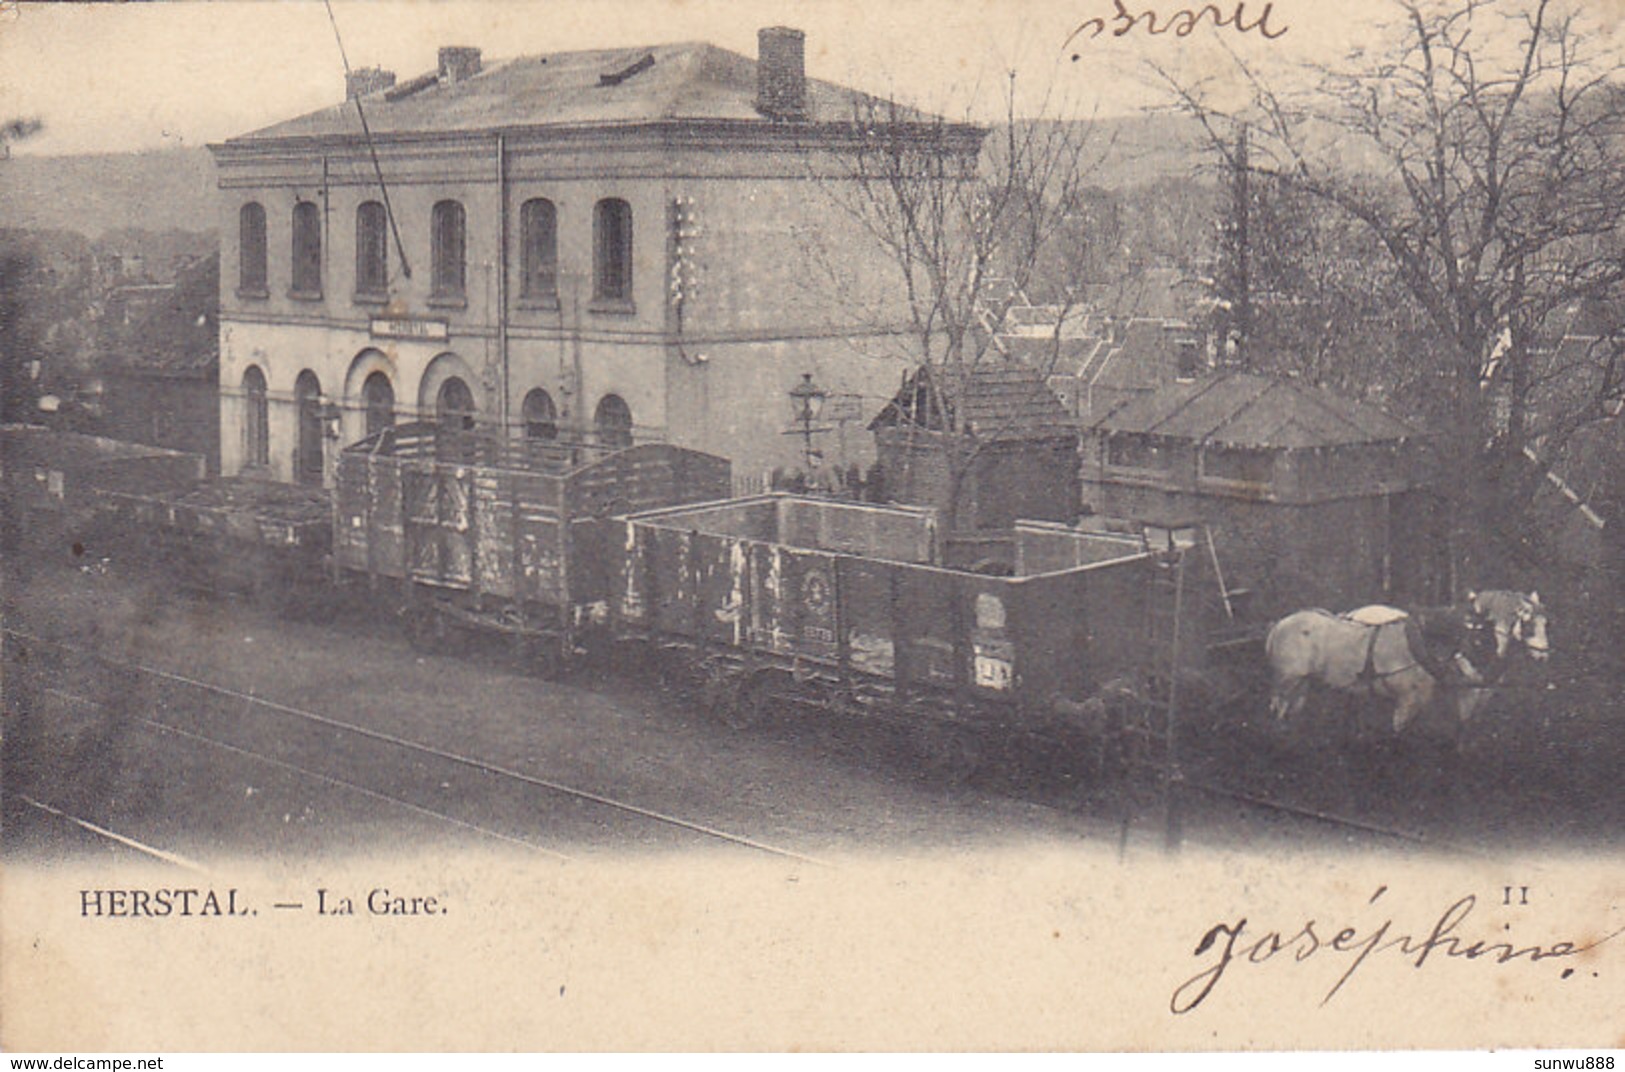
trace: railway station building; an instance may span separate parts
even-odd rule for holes
[[[737,473],[761,473],[799,461],[789,393],[807,374],[856,423],[879,409],[913,361],[899,344],[906,310],[894,268],[829,185],[843,181],[839,153],[880,102],[856,91],[806,77],[802,32],[782,27],[761,30],[757,59],[701,43],[551,54],[488,63],[477,48],[441,48],[437,70],[405,81],[373,68],[352,73],[346,102],[211,146],[217,167],[221,241],[220,390],[222,472],[331,485],[338,450],[395,421],[427,419],[530,438],[580,437],[605,444],[658,440],[730,457]],[[939,151],[974,162],[985,130],[913,113],[885,112]],[[841,435],[842,450],[872,452],[867,435]],[[869,462],[858,456],[826,458],[834,466]]]

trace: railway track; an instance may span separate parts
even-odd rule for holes
[[[57,807],[37,800],[26,794],[13,794],[26,806],[49,817],[57,823],[81,835],[88,834],[99,844],[116,847],[182,869],[197,872],[206,872],[207,868],[185,856],[153,846],[128,835],[120,833]]]
[[[621,823],[657,826],[701,842],[720,843],[767,855],[821,865],[825,862],[798,851],[675,814],[337,718],[166,669],[110,658],[85,647],[8,628],[0,631],[14,639],[86,657],[102,665],[200,695],[266,713],[283,723],[276,738],[283,753],[338,756],[333,740],[363,741],[369,751],[351,765],[365,768],[381,760],[395,760],[394,766],[412,769],[417,786],[448,790],[460,781],[480,780],[489,795],[493,783],[500,783],[496,795],[508,794],[510,810],[524,813],[526,803],[566,802],[578,812],[594,810],[612,815]],[[206,724],[190,727],[142,715],[126,716],[129,725],[206,749],[223,752],[332,789],[363,796],[436,822],[512,844],[561,860],[571,859],[570,854],[525,834],[510,833],[407,798],[404,788],[395,792],[365,784],[363,777],[348,777],[260,749],[253,743],[229,739],[229,725],[222,711],[207,708],[197,717]],[[63,700],[106,709],[104,702],[58,689],[46,689]],[[455,799],[458,793],[429,793]],[[164,705],[175,715],[180,706]]]
[[[544,810],[547,800],[567,800],[580,810],[613,814],[627,823],[679,832],[684,839],[729,844],[749,851],[819,864],[815,857],[713,825],[422,741],[411,739],[167,669],[109,658],[82,646],[6,628],[7,636],[69,651],[171,687],[282,720],[276,755],[252,741],[231,738],[230,729],[241,721],[227,710],[211,708],[205,723],[188,725],[174,717],[133,719],[142,730],[258,764],[344,792],[359,795],[435,824],[504,842],[553,858],[570,858],[558,842],[534,837],[535,826],[519,822],[501,830],[477,816],[454,814],[462,794],[412,791],[476,779],[508,786],[508,795],[538,801],[533,810]],[[1296,836],[1296,830],[1333,830],[1366,843],[1395,845],[1458,856],[1482,856],[1488,853],[1461,843],[1453,811],[1461,811],[1464,802],[1439,795],[1430,812],[1408,797],[1404,815],[1394,814],[1380,793],[1334,792],[1309,775],[1293,774],[1290,757],[1275,756],[1256,774],[1279,768],[1275,777],[1239,777],[1232,764],[1182,744],[1183,768],[1177,781],[1179,824],[1190,833],[1170,833],[1169,838],[1201,843],[1246,841],[1252,829],[1268,836]],[[1001,778],[979,787],[993,794],[1070,817],[1088,813],[1123,823],[1124,841],[1131,825],[1140,839],[1158,840],[1169,809],[1160,787],[1167,774],[1157,758],[1143,757],[1125,763],[1117,782],[1088,800],[1064,799],[1055,787],[1032,789]],[[322,736],[366,742],[369,756],[394,756],[387,767],[413,770],[412,784],[386,783],[308,759],[335,750]],[[1348,786],[1360,785],[1367,771],[1347,773]],[[1214,803],[1229,807],[1228,820],[1211,812]],[[616,838],[600,838],[600,843],[623,843]]]

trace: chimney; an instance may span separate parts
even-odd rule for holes
[[[365,67],[349,72],[346,77],[346,99],[352,99],[389,89],[396,84],[396,76],[394,72],[377,67]]]
[[[758,30],[757,88],[757,110],[766,117],[777,120],[802,120],[807,118],[806,83],[804,64],[804,34],[801,30],[787,27],[768,27]]]
[[[453,84],[467,80],[481,71],[481,50],[475,47],[453,46],[446,46],[439,49],[439,80],[445,84]]]

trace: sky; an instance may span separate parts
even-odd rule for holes
[[[1206,27],[1184,38],[1143,33],[1071,37],[1086,19],[1113,15],[1113,0],[498,0],[334,0],[333,11],[351,66],[384,66],[405,79],[434,68],[439,45],[477,45],[489,60],[553,51],[704,40],[754,57],[758,27],[790,24],[806,31],[808,74],[909,101],[954,118],[998,119],[1010,70],[1016,71],[1018,112],[1077,116],[1126,114],[1166,100],[1151,84],[1147,60],[1189,81],[1233,69],[1229,51],[1282,78],[1303,62],[1335,63],[1396,10],[1388,0],[1247,0],[1244,19],[1251,25],[1267,8],[1275,39]],[[0,0],[0,119],[38,117],[45,129],[13,148],[17,154],[68,154],[205,145],[338,102],[343,98],[343,67],[327,8],[320,1],[103,4],[31,4]],[[1123,0],[1135,14],[1156,6],[1166,19],[1189,0]],[[1625,25],[1625,0],[1598,0],[1615,26]],[[1216,5],[1233,13],[1233,0]]]

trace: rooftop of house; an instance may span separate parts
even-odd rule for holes
[[[765,125],[790,119],[814,122],[842,122],[873,114],[893,115],[900,121],[938,121],[924,113],[901,108],[856,90],[804,76],[798,35],[787,65],[789,84],[805,87],[787,115],[762,105],[767,64],[702,41],[528,56],[482,64],[476,49],[444,49],[441,70],[360,95],[369,131],[375,136],[416,135],[537,127],[631,125],[665,121],[745,121]],[[350,100],[228,140],[226,146],[243,146],[286,138],[360,136],[363,130],[354,101]],[[465,54],[473,62],[447,67],[446,52]]]
[[[1093,423],[1092,427],[1103,432],[1145,434],[1202,442],[1275,449],[1297,449],[1405,440],[1420,435],[1416,428],[1369,404],[1348,399],[1302,381],[1227,370],[1192,382],[1177,382],[1124,402]]]
[[[949,377],[924,365],[906,377],[900,390],[881,410],[868,427],[872,430],[909,425],[940,432],[950,423],[944,413],[958,416],[962,430],[983,440],[1004,441],[1075,438],[1079,432],[1076,423],[1037,369],[988,356],[971,368],[963,378]]]
[[[1007,308],[1001,330],[1003,334],[1024,337],[1058,337],[1065,338],[1080,337],[1090,333],[1092,321],[1099,321],[1099,315],[1080,307],[1071,307],[1052,303],[1048,304],[1013,304]]]

